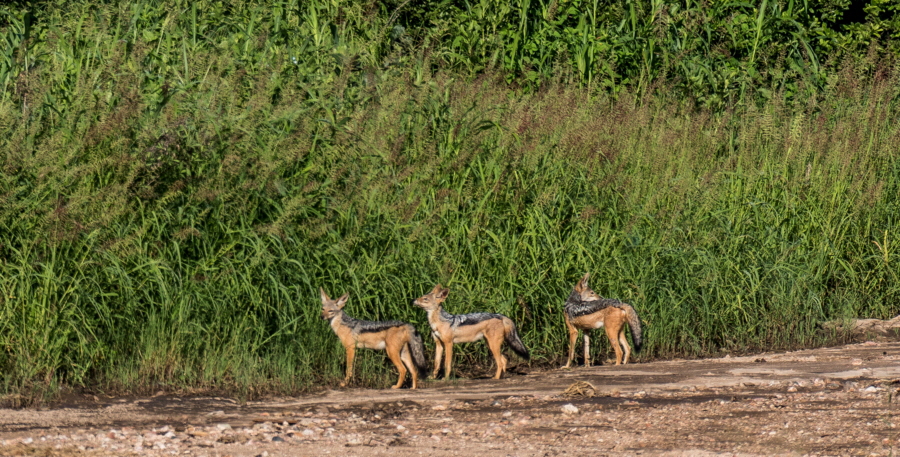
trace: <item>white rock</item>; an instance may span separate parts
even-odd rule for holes
[[[561,409],[563,414],[577,414],[579,413],[579,409],[575,406],[569,403],[562,406]]]
[[[34,442],[34,440],[32,437],[28,437],[21,440],[22,445],[23,444],[30,444]]]

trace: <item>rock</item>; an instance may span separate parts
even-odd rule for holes
[[[230,430],[233,428],[227,423],[219,423],[214,426],[219,430],[222,431],[228,430]]]
[[[577,414],[579,413],[579,409],[575,406],[570,403],[562,406],[561,409],[563,414]]]

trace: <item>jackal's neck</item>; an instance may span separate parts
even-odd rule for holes
[[[355,320],[351,317],[346,314],[341,310],[336,313],[330,320],[330,325],[336,332],[339,328],[351,326]]]
[[[452,315],[445,311],[442,306],[438,306],[438,307],[427,310],[427,315],[429,322],[436,323],[436,322],[445,321],[452,319]]]

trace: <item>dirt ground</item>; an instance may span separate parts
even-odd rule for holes
[[[137,399],[104,399],[74,406],[45,409],[0,410],[0,455],[57,456],[168,455],[223,457],[333,455],[404,457],[426,455],[556,456],[567,455],[893,455],[899,438],[900,404],[900,342],[869,342],[842,347],[702,360],[676,360],[618,366],[608,365],[515,374],[498,381],[490,379],[430,381],[420,390],[341,389],[305,397],[273,399],[241,405],[228,398],[161,396]]]

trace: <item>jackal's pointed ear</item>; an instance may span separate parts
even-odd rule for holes
[[[576,290],[581,291],[582,291],[588,288],[588,286],[589,272],[584,275],[584,276],[578,283],[576,286]]]
[[[441,290],[442,286],[439,284],[438,284],[431,290],[430,294],[436,294]]]
[[[449,288],[445,288],[436,293],[437,298],[444,299],[448,296],[450,291]]]
[[[324,290],[324,288],[320,287],[320,297],[323,303],[323,304],[331,300],[330,298]]]
[[[345,305],[347,301],[349,298],[349,293],[345,293],[336,301],[335,305],[336,305],[338,309],[342,309]]]

